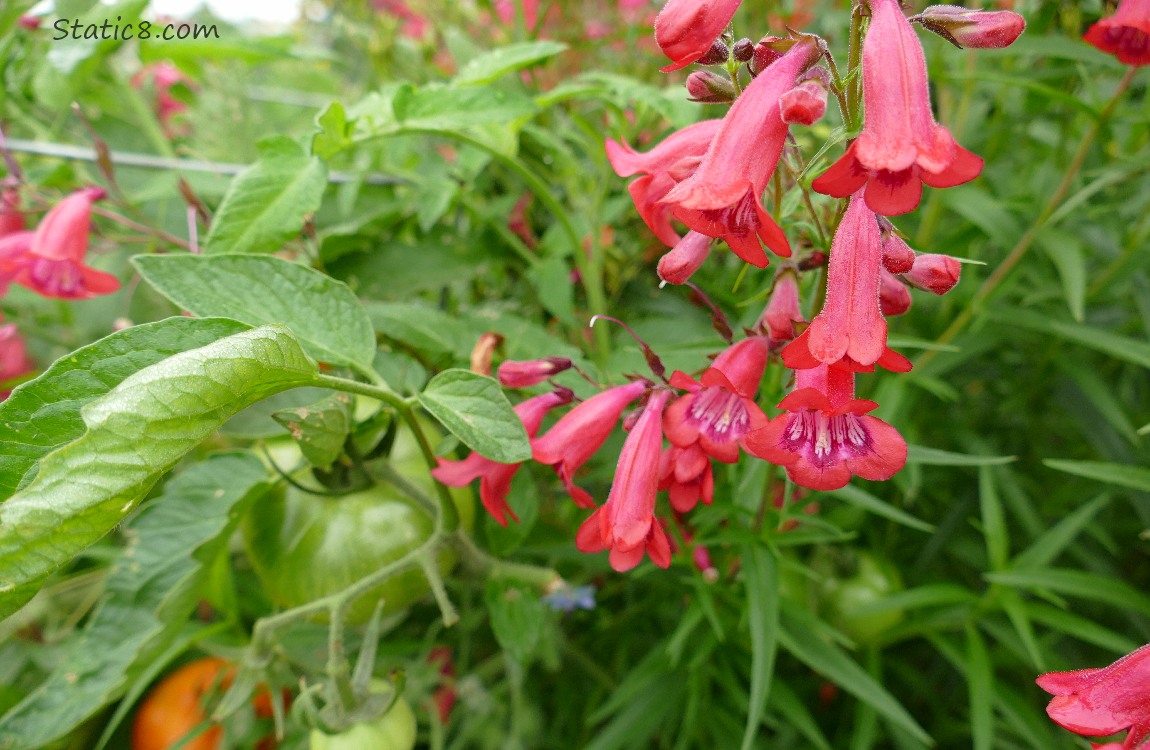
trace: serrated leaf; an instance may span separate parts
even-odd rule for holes
[[[5,439],[0,442],[0,499],[7,498],[22,484],[22,480],[43,456],[79,437],[85,431],[80,408],[104,395],[130,375],[174,354],[203,346],[248,328],[245,324],[225,319],[175,317],[160,321],[132,327],[112,334],[59,359],[38,377],[16,389],[7,400],[0,402],[0,425],[4,428]]]
[[[108,575],[105,595],[70,653],[37,689],[0,720],[0,747],[4,750],[34,750],[67,734],[101,708],[118,699],[137,676],[173,641],[198,601],[199,589],[214,559],[224,549],[246,505],[266,491],[266,470],[255,455],[235,453],[215,455],[181,473],[166,486],[163,496],[143,511],[124,533],[129,542]]]
[[[533,101],[524,95],[497,89],[473,87],[455,87],[438,84],[431,84],[417,90],[408,88],[399,90],[391,103],[400,130],[425,131],[449,131],[487,123],[506,123],[521,117],[532,116],[539,110]]]
[[[204,253],[270,253],[276,251],[288,240],[297,235],[302,227],[306,216],[319,208],[327,182],[327,168],[320,159],[308,155],[303,148],[285,136],[274,136],[260,142],[260,159],[234,178],[213,220],[204,248]]]
[[[346,285],[311,268],[276,257],[249,254],[189,255],[141,255],[132,258],[132,263],[149,283],[175,304],[197,316],[215,316],[231,318],[253,325],[280,324],[289,327],[309,354],[323,362],[370,370],[376,348],[370,320],[356,297]]]
[[[958,453],[916,445],[908,445],[908,451],[907,464],[914,464],[948,466],[990,466],[1007,464],[1017,460],[1016,456],[984,456]]]
[[[496,462],[508,464],[519,463],[530,459],[532,454],[526,431],[497,382],[491,378],[461,369],[451,369],[440,373],[431,380],[418,398],[425,409],[466,445],[482,455]]]
[[[273,418],[287,429],[305,457],[312,466],[327,470],[343,451],[345,443],[353,425],[348,395],[339,392],[311,405],[278,411],[273,414]]]
[[[1104,462],[1054,459],[1046,459],[1042,462],[1051,469],[1103,482],[1144,492],[1150,492],[1150,469],[1142,467]]]
[[[929,735],[913,718],[896,698],[837,646],[822,639],[807,620],[811,619],[808,613],[799,611],[783,599],[783,620],[778,635],[780,645],[798,659],[855,697],[871,706],[880,714],[921,742],[928,744],[933,744]]]
[[[493,632],[501,647],[520,664],[527,664],[539,641],[545,619],[545,607],[538,594],[529,588],[500,579],[489,579],[485,591],[485,599]]]
[[[316,382],[317,368],[283,326],[266,326],[226,337],[204,347],[173,355],[126,378],[106,395],[84,406],[80,413],[87,430],[80,438],[43,457],[37,479],[0,506],[0,618],[6,618],[35,594],[47,576],[120,523],[166,471],[237,411],[272,393]]]
[[[560,42],[547,40],[513,44],[481,54],[467,62],[451,82],[455,85],[462,86],[488,83],[508,73],[528,67],[547,59],[566,50],[568,46]]]

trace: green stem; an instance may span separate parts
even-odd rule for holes
[[[470,570],[487,578],[505,578],[524,583],[544,592],[549,592],[562,582],[561,576],[553,569],[506,561],[490,556],[476,546],[469,536],[457,533],[451,539],[462,564]]]
[[[948,343],[966,328],[979,308],[1009,275],[1026,254],[1046,222],[1066,197],[1075,178],[1082,169],[1091,146],[1109,119],[1121,98],[1128,88],[1138,68],[1132,66],[1120,81],[1114,93],[1092,124],[1080,143],[1058,186],[1034,221],[1002,261],[980,286],[970,304],[961,311],[937,340],[939,345]],[[923,367],[937,355],[939,349],[932,349],[925,352],[915,363],[916,367]]]
[[[849,36],[848,69],[848,77],[854,74],[848,86],[846,95],[847,113],[845,120],[849,132],[853,132],[858,129],[861,119],[859,113],[861,98],[861,75],[857,72],[861,63],[863,18],[862,11],[863,2],[858,2],[852,12]]]

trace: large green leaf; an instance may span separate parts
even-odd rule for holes
[[[468,61],[453,79],[454,85],[471,85],[488,83],[510,72],[528,67],[549,58],[566,50],[568,45],[550,39],[513,44],[487,52]]]
[[[216,340],[245,330],[248,326],[232,320],[176,317],[165,320],[133,327],[112,334],[59,359],[37,378],[17,388],[7,400],[0,403],[0,424],[4,429],[4,438],[0,443],[0,499],[7,498],[31,478],[23,479],[43,456],[83,434],[84,426],[80,413],[84,405],[102,396],[130,375],[171,355],[206,345]]]
[[[37,479],[0,506],[0,617],[7,617],[35,594],[47,576],[120,523],[166,471],[237,411],[271,394],[317,381],[317,369],[285,327],[267,326],[226,337],[203,347],[171,356],[128,377],[105,396],[86,405],[80,412],[87,429],[83,436],[42,458]]]
[[[532,454],[526,431],[497,382],[491,378],[461,369],[451,369],[440,373],[431,380],[419,397],[419,401],[432,415],[465,444],[482,455],[498,463],[513,464],[529,460]]]
[[[282,136],[275,136],[260,142],[260,158],[256,163],[236,176],[215,215],[204,248],[206,253],[237,252],[269,253],[277,250],[300,231],[307,215],[319,209],[327,182],[327,171],[323,161],[308,155],[302,147],[290,139]]]
[[[206,255],[137,255],[131,260],[143,277],[153,286],[176,304],[198,316],[217,316],[231,318],[253,325],[280,324],[289,327],[310,355],[322,361],[369,370],[375,354],[375,341],[370,320],[358,300],[346,285],[308,267],[275,257],[246,254]]]
[[[506,124],[519,118],[535,114],[539,109],[529,97],[500,89],[470,86],[456,87],[437,84],[430,84],[417,90],[410,87],[401,88],[392,102],[394,115],[401,131],[448,131],[493,123]]]
[[[0,719],[0,747],[4,750],[34,750],[62,737],[101,708],[119,698],[137,676],[164,650],[184,625],[199,597],[199,592],[214,559],[223,549],[246,505],[265,491],[267,472],[260,460],[251,454],[232,453],[213,456],[181,473],[166,486],[163,496],[143,510],[126,531],[128,544],[108,576],[105,596],[67,657],[34,692]]]

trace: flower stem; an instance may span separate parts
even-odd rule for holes
[[[1041,229],[1066,197],[1074,180],[1083,167],[1091,146],[1109,119],[1121,98],[1128,88],[1138,68],[1131,66],[1119,83],[1112,97],[1103,108],[1081,141],[1058,186],[1034,221],[1002,261],[980,286],[970,304],[961,311],[937,340],[937,344],[947,344],[964,330],[971,321],[975,312],[1001,284],[1027,253]],[[932,349],[925,352],[915,363],[916,367],[923,367],[933,359],[941,349]]]

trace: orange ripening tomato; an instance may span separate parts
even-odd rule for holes
[[[169,750],[206,720],[205,700],[213,696],[218,696],[230,686],[236,675],[236,667],[226,660],[216,657],[205,657],[186,664],[165,677],[152,689],[139,708],[132,730],[132,750]],[[183,750],[219,750],[224,728],[218,724],[213,724],[197,734],[193,739],[181,746]],[[272,716],[271,694],[263,687],[251,700],[256,717],[265,718]],[[266,738],[259,743],[259,747],[274,747],[274,739]]]

